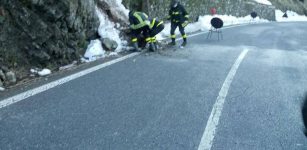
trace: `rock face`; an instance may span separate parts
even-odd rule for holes
[[[6,73],[6,78],[9,83],[12,84],[16,83],[17,81],[15,73],[14,73],[11,71],[10,71]]]
[[[3,71],[0,69],[0,81],[5,81],[6,79],[6,77]]]
[[[0,68],[0,88],[3,87],[4,83],[3,85],[3,81],[7,80],[6,79],[6,77],[2,70]]]
[[[104,38],[101,40],[103,45],[106,49],[106,50],[113,51],[118,47],[118,43],[117,45],[116,41],[114,41],[108,38]]]
[[[4,66],[12,70],[18,70],[17,74],[18,78],[22,78],[27,75],[28,70],[33,66],[42,68],[47,66],[52,69],[54,67],[70,63],[84,53],[86,47],[90,39],[96,38],[99,21],[95,11],[96,4],[96,0],[13,0],[0,0],[0,67]]]

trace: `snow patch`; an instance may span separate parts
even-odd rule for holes
[[[40,76],[46,76],[50,74],[51,74],[51,70],[47,69],[44,69],[38,72],[39,77]]]
[[[0,91],[5,91],[5,88],[1,87],[0,86]]]
[[[107,15],[103,13],[96,7],[96,11],[100,21],[100,25],[98,29],[98,34],[103,38],[108,38],[112,40],[117,42],[118,44],[118,46],[116,50],[117,52],[121,50],[123,46],[122,43],[122,41],[119,35],[120,35],[120,31],[114,27],[117,25],[113,22],[109,20]]]
[[[99,58],[109,56],[113,56],[119,52],[120,52],[126,49],[128,42],[120,38],[120,31],[117,29],[121,28],[119,23],[115,23],[109,20],[108,16],[102,12],[101,11],[97,6],[96,9],[96,13],[99,19],[100,23],[98,30],[98,34],[103,38],[108,38],[114,41],[118,44],[118,47],[116,48],[114,53],[106,54],[104,49],[102,48],[102,44],[100,40],[96,39],[91,41],[89,46],[88,47],[84,56],[86,58],[81,58],[81,62],[88,62],[96,60]],[[112,7],[112,9],[115,9],[115,15],[123,20],[128,20],[128,16],[129,10],[125,8],[126,7],[122,4],[122,0],[115,0],[117,1],[111,0],[106,0]]]
[[[41,70],[37,68],[35,69],[30,69],[30,72],[35,75],[44,76],[50,75],[52,73],[50,69],[46,69],[46,68]]]
[[[115,51],[116,52],[121,52],[126,46],[128,42],[120,38],[120,30],[119,32],[120,25],[119,23],[115,23],[109,20],[108,16],[100,11],[100,9],[96,7],[96,13],[99,19],[100,23],[100,25],[98,29],[98,34],[103,38],[108,38],[112,40],[117,42],[118,46]],[[114,16],[115,15],[125,21],[128,21],[128,16],[129,10],[125,8],[126,7],[122,4],[122,0],[106,0],[106,2],[111,5],[113,10]]]
[[[112,0],[107,0],[111,5],[113,8],[114,9],[118,12],[123,14],[125,15],[120,17],[124,17],[128,18],[129,10],[125,8],[126,7],[122,4],[122,0],[114,0],[116,1]],[[121,15],[119,14],[118,14],[119,16]]]
[[[191,33],[199,31],[205,31],[210,29],[211,28],[211,24],[210,22],[213,17],[217,17],[223,20],[224,24],[224,26],[228,26],[240,24],[253,23],[269,22],[270,21],[263,19],[258,18],[260,17],[256,17],[254,20],[250,15],[243,17],[236,17],[229,15],[213,15],[215,16],[209,15],[199,16],[198,22],[192,23],[188,25],[185,29],[186,33]],[[168,24],[165,24],[165,28],[161,33],[157,35],[157,39],[160,40],[162,40],[169,37],[170,35],[170,23],[166,23]],[[180,33],[178,29],[176,31],[177,36],[178,35],[180,35]]]
[[[307,17],[303,15],[300,15],[295,12],[291,11],[286,11],[286,12],[288,16],[288,18],[284,18],[283,16],[285,13],[280,10],[275,10],[276,20],[278,22],[284,22],[299,21],[307,21]]]
[[[253,0],[256,1],[258,3],[266,5],[272,5],[272,3],[270,1],[266,0]]]
[[[119,54],[116,52],[113,52],[109,53],[109,56],[117,56]]]
[[[30,69],[30,72],[34,74],[37,74],[38,73],[38,69]]]
[[[104,57],[105,51],[103,50],[101,41],[97,39],[98,40],[92,40],[88,46],[87,50],[86,51],[84,57],[87,59],[84,61],[89,62],[94,61],[100,58]]]

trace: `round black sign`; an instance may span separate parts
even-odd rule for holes
[[[216,17],[215,17],[211,19],[211,24],[214,28],[219,29],[217,28],[222,28],[223,26],[223,22],[220,18]]]
[[[257,13],[256,12],[252,12],[251,15],[252,18],[256,18],[257,17]]]

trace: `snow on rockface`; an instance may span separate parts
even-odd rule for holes
[[[110,38],[112,40],[116,41],[118,44],[119,45],[116,50],[117,51],[121,50],[122,46],[123,46],[121,38],[119,37],[120,31],[118,30],[119,26],[119,24],[115,24],[115,23],[109,20],[107,15],[103,13],[97,8],[96,7],[96,11],[100,21],[100,25],[98,29],[98,31],[99,35],[103,38]]]
[[[105,51],[103,50],[101,41],[98,39],[94,40],[92,40],[88,46],[88,47],[84,55],[84,57],[87,59],[84,61],[94,61],[105,56]]]
[[[307,17],[302,15],[298,15],[296,12],[290,11],[286,11],[288,18],[283,17],[283,15],[286,13],[281,11],[281,10],[276,10],[275,13],[276,17],[276,21],[279,22],[284,22],[299,21],[307,21]]]
[[[256,1],[258,3],[266,5],[272,5],[272,3],[270,1],[266,0],[253,0]]]
[[[100,21],[100,25],[98,29],[98,31],[99,35],[103,38],[108,38],[117,42],[118,46],[119,45],[115,51],[118,52],[122,50],[123,46],[127,45],[127,41],[122,40],[119,35],[121,31],[117,30],[120,28],[120,25],[113,22],[109,20],[108,16],[100,11],[97,7],[96,10],[96,11]],[[103,0],[106,2],[111,6],[113,11],[112,10],[113,15],[117,16],[117,17],[122,19],[120,20],[127,20],[128,16],[129,10],[125,8],[126,7],[122,4],[122,0]]]
[[[223,20],[224,24],[224,26],[227,26],[240,24],[253,23],[270,22],[267,20],[258,18],[252,19],[252,17],[250,15],[245,17],[236,17],[228,15],[213,15],[215,16],[210,15],[206,15],[204,16],[200,16],[198,20],[198,22],[192,23],[187,26],[185,30],[187,33],[191,33],[199,31],[205,31],[210,29],[211,28],[211,24],[210,22],[213,17],[217,17]],[[170,36],[170,25],[168,22],[165,26],[165,29],[156,37],[160,40],[164,39]],[[178,35],[181,34],[180,33],[178,29],[176,31],[177,36]]]
[[[96,11],[97,15],[99,18],[100,24],[98,30],[98,34],[103,38],[108,38],[114,41],[118,44],[118,46],[114,54],[114,52],[110,53],[110,56],[112,56],[123,50],[123,46],[124,47],[129,43],[121,38],[120,35],[119,27],[120,29],[120,24],[110,21],[107,15],[108,14],[103,13],[100,9],[96,7]],[[87,49],[84,57],[89,61],[93,61],[97,59],[98,57],[96,56],[104,57],[108,55],[105,55],[105,51],[101,45],[101,42],[98,40],[93,40],[95,41],[91,41],[91,43],[88,47]],[[127,20],[128,16],[129,10],[124,7],[122,3],[122,0],[105,0],[112,8],[114,10],[113,13],[122,20]]]
[[[120,18],[122,19],[120,20],[127,20],[128,18],[128,16],[129,10],[125,8],[126,7],[122,4],[122,0],[103,0],[105,1],[112,6],[112,8],[114,11],[112,13]]]

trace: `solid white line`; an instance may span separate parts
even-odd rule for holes
[[[138,55],[141,53],[133,53],[128,55],[127,55],[110,61],[93,67],[79,72],[63,78],[49,83],[36,88],[30,90],[0,101],[0,109],[10,105],[18,102],[25,99],[35,95],[48,90],[62,84],[66,83],[70,81],[78,78],[88,74],[106,67],[124,60]]]
[[[209,118],[204,132],[199,145],[198,150],[210,150],[213,144],[214,136],[215,138],[216,131],[219,121],[223,108],[224,103],[229,90],[230,86],[232,82],[241,63],[248,52],[250,50],[245,49],[245,50],[241,52],[241,53],[234,64],[233,65],[225,80],[217,98],[212,110]]]

